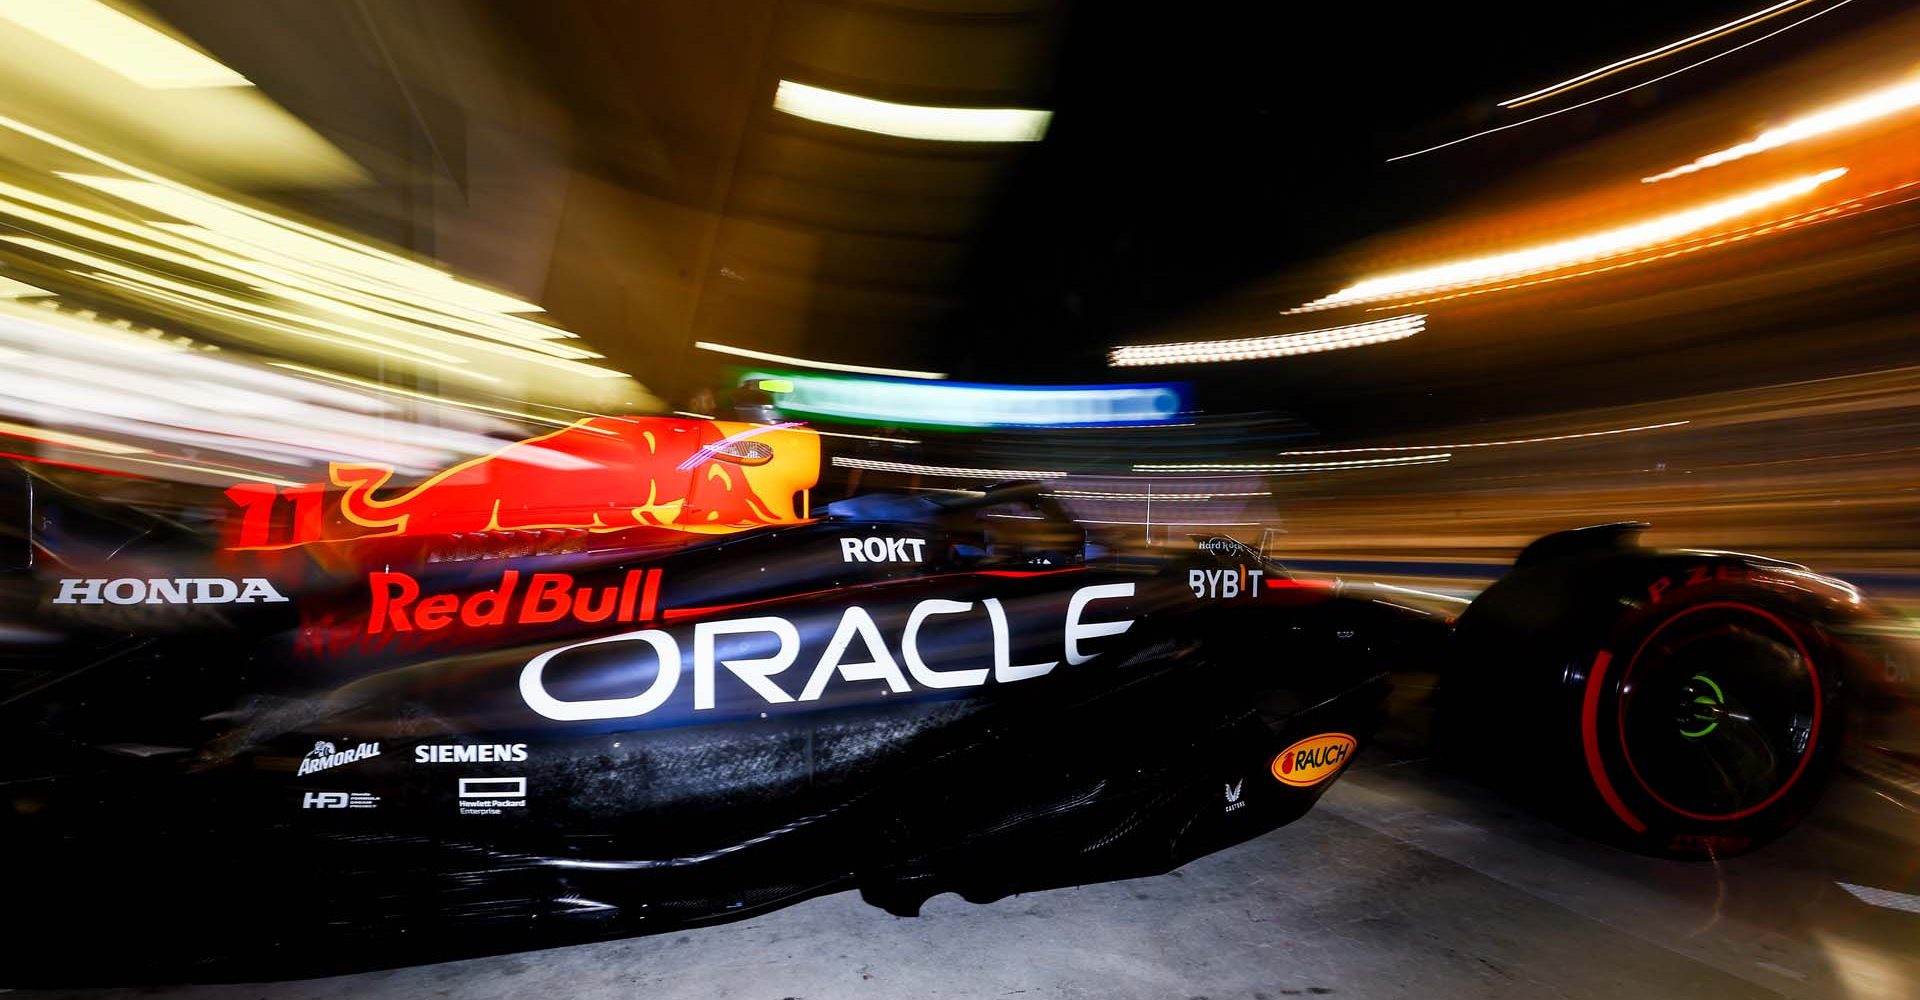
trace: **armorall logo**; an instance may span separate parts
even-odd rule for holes
[[[325,741],[315,742],[314,748],[305,755],[297,769],[296,776],[303,776],[380,755],[380,743],[363,743],[346,750],[337,750],[333,743]]]

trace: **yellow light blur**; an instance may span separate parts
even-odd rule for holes
[[[461,308],[484,311],[477,302],[499,310],[533,311],[539,308],[474,286],[457,283],[444,273],[418,264],[404,266],[334,245],[238,212],[209,199],[150,182],[63,172],[58,176],[171,216],[193,222],[192,226],[158,222],[154,228],[216,244],[242,256],[257,257],[259,248],[268,250],[287,266],[327,280],[335,277],[311,266],[315,260],[377,282],[373,290],[390,298],[409,296],[434,304],[437,296],[450,293]],[[574,337],[570,332],[519,320],[520,329],[477,330],[490,338],[522,342],[522,346],[554,353],[572,352],[565,356],[599,356],[582,350],[529,342],[538,340]],[[319,290],[332,295],[338,281],[328,281]]]
[[[1151,472],[1201,471],[1212,472],[1263,472],[1278,473],[1344,470],[1438,463],[1450,461],[1451,453],[1431,453],[1427,454],[1368,459],[1310,462],[1276,463],[1207,463],[1139,464],[1133,465],[1134,471]]]
[[[1693,35],[1617,61],[1521,96],[1499,102],[1498,107],[1516,107],[1542,100],[1618,73],[1694,47],[1760,23],[1798,7],[1804,6],[1812,0],[1784,0],[1778,3]]]
[[[412,348],[395,344],[401,349],[392,352],[382,351],[371,345],[251,314],[203,300],[198,296],[174,292],[160,285],[167,280],[154,276],[130,278],[117,274],[74,272],[147,298],[194,311],[229,319],[267,330],[359,351],[370,351],[396,362],[432,368],[445,373],[489,383],[501,381],[498,377],[464,368],[459,360],[437,361],[432,357],[451,357],[423,348]],[[370,335],[354,333],[353,336],[365,337]],[[208,295],[202,289],[198,295]]]
[[[1764,132],[1747,141],[1704,155],[1686,164],[1642,178],[1642,183],[1652,183],[1700,171],[1793,143],[1827,135],[1920,107],[1920,78],[1915,78],[1823,109]]]
[[[784,80],[778,84],[773,107],[777,110],[818,122],[885,135],[926,140],[976,142],[1032,142],[1043,138],[1050,122],[1052,111],[1008,108],[971,108],[911,105],[881,101]]]
[[[239,482],[248,483],[256,482],[289,488],[301,486],[305,484],[269,475],[253,470],[214,467],[130,456],[121,456],[119,460],[215,476]]]
[[[1616,229],[1512,252],[1480,257],[1369,278],[1288,311],[1303,312],[1380,301],[1459,288],[1568,267],[1644,249],[1691,234],[1806,193],[1847,173],[1844,168],[1834,168]]]
[[[97,207],[12,184],[0,184],[0,212],[45,228],[47,239],[21,245],[91,266],[75,273],[123,291],[248,325],[249,339],[287,334],[364,351],[379,343],[390,357],[494,384],[510,376],[523,383],[522,392],[613,402],[598,386],[626,382],[626,373],[586,362],[603,356],[583,346],[573,332],[525,317],[542,307],[464,280],[422,262],[173,181],[17,120],[0,115],[0,127],[90,161],[108,170],[52,171],[48,176],[125,202]],[[551,375],[542,368],[597,384],[542,382]],[[87,253],[98,243],[116,252]],[[525,384],[545,385],[544,394]]]
[[[5,277],[0,275],[0,298],[14,299],[52,295],[53,293],[29,284]]]
[[[1110,492],[1079,490],[1061,490],[1043,495],[1054,498],[1078,500],[1119,501],[1152,503],[1167,502],[1204,502],[1223,497],[1262,497],[1273,495],[1270,491],[1186,493],[1174,492],[1161,493],[1155,492]]]
[[[831,463],[837,467],[874,471],[973,479],[998,480],[1038,479],[1060,478],[1069,474],[1062,471],[1001,469],[936,466],[836,456]]]
[[[1668,422],[1610,429],[1606,430],[1488,441],[1408,446],[1383,446],[1309,450],[1294,450],[1279,452],[1283,456],[1320,456],[1327,455],[1419,451],[1431,451],[1435,449],[1463,449],[1523,445],[1612,436],[1689,425],[1689,419]]]
[[[856,365],[799,358],[709,342],[694,342],[696,348],[712,352],[814,369],[897,377],[935,380],[948,378],[945,373]]]
[[[192,304],[191,299],[207,300],[227,306],[218,314],[231,315],[237,310],[242,314],[254,312],[299,324],[319,326],[345,336],[450,363],[462,363],[458,357],[350,327],[301,316],[216,292],[208,288],[176,280],[56,243],[31,237],[0,236],[0,240],[73,261],[143,286],[155,286],[172,292],[186,300],[172,299],[178,304]],[[95,277],[84,271],[74,271],[82,276]]]
[[[289,362],[268,362],[271,366],[288,370],[312,377],[321,378],[391,395],[396,395],[429,402],[513,417],[517,419],[560,427],[573,427],[578,421],[546,417],[523,411],[464,401],[441,394],[424,393]],[[589,426],[581,426],[582,430],[611,435],[612,432]]]
[[[471,340],[437,328],[438,324],[474,330],[446,316],[316,283],[239,258],[213,253],[181,241],[157,227],[127,221],[63,200],[0,182],[0,194],[42,205],[60,213],[110,226],[137,239],[98,229],[0,197],[0,212],[117,248],[211,274],[336,313],[347,308],[324,300],[329,294],[376,309],[389,308],[435,325],[422,326],[379,315],[370,323],[455,346],[480,346]],[[288,327],[288,323],[317,326],[447,363],[464,363],[463,358],[290,312],[272,309],[120,264],[108,265],[104,259],[13,237],[14,242],[97,266],[146,285],[161,284],[197,298],[218,300],[236,308],[220,308],[179,301],[177,296],[155,296],[174,303],[280,332],[335,343],[347,343],[336,338]],[[527,347],[550,353],[598,358],[593,352],[556,345],[511,342],[512,347]],[[236,310],[273,314],[287,323],[264,321]],[[492,339],[507,339],[494,331],[473,330]],[[353,309],[347,318],[363,319],[367,313]],[[170,247],[180,247],[198,254],[181,253]],[[155,294],[136,286],[132,290]],[[488,375],[484,381],[500,381]]]
[[[1116,367],[1223,362],[1290,356],[1371,345],[1410,337],[1424,330],[1425,314],[1413,314],[1323,330],[1220,341],[1205,341],[1117,347],[1110,351],[1109,364]]]
[[[1190,527],[1245,527],[1258,526],[1262,523],[1255,521],[1245,522],[1199,522],[1103,520],[1083,518],[1074,518],[1076,523],[1131,526]]]
[[[146,87],[156,89],[253,86],[244,76],[188,45],[131,16],[95,0],[0,0],[0,17]]]

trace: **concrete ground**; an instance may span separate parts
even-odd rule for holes
[[[18,996],[154,997],[205,1000],[437,1000],[443,998],[843,999],[913,997],[1132,1000],[1279,1000],[1286,997],[1443,998],[1920,998],[1920,915],[1866,905],[1835,884],[1871,833],[1847,820],[1813,823],[1759,854],[1713,866],[1653,862],[1582,841],[1468,784],[1383,756],[1361,760],[1306,819],[1166,876],[1023,895],[982,907],[940,896],[917,919],[894,918],[843,892],[739,923],[661,936],[302,982]],[[1835,788],[1834,797],[1844,804],[1866,790]]]

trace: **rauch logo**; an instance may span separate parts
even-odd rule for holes
[[[1285,784],[1298,787],[1315,785],[1333,776],[1345,762],[1356,745],[1356,740],[1348,734],[1321,734],[1296,742],[1280,753],[1272,762],[1271,771],[1275,778]]]

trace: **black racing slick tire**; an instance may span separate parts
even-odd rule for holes
[[[1516,797],[1550,811],[1582,832],[1644,854],[1681,859],[1716,859],[1750,851],[1791,829],[1817,802],[1842,734],[1842,653],[1815,616],[1789,596],[1737,579],[1663,591],[1664,567],[1642,565],[1639,570],[1590,576],[1535,572],[1529,600],[1493,590],[1462,618],[1453,677],[1447,679],[1443,724],[1452,758],[1500,774]]]
[[[1742,853],[1778,837],[1804,816],[1820,795],[1839,736],[1840,662],[1826,634],[1784,601],[1742,587],[1724,587],[1653,605],[1622,619],[1598,645],[1590,662],[1568,678],[1578,698],[1582,771],[1604,810],[1614,838],[1642,852],[1672,857],[1713,858]]]

